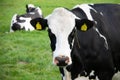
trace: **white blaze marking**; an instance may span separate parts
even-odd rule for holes
[[[54,33],[56,37],[56,48],[54,52],[53,53],[53,64],[54,62],[55,57],[62,56],[60,55],[65,56],[69,57],[69,61],[68,65],[72,63],[70,55],[71,51],[68,40],[69,35],[72,31],[75,25],[75,20],[76,16],[74,14],[67,10],[63,8],[56,8],[51,15],[47,16],[46,18],[48,21],[49,28],[51,29],[52,33]]]

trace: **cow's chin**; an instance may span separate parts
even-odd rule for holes
[[[68,64],[64,65],[55,65],[62,68],[63,68],[71,65],[72,64]]]

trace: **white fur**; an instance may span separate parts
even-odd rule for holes
[[[17,23],[21,25],[21,29],[22,28],[24,27],[26,32],[27,31],[33,31],[34,29],[34,27],[30,24],[31,18],[28,18],[20,17],[20,20],[25,20],[25,22],[23,23],[19,23],[19,22]]]
[[[100,13],[103,17],[103,13],[101,12]]]
[[[96,13],[96,10],[91,7],[87,4],[81,4],[83,5],[78,5],[73,8],[75,8],[79,7],[80,8],[85,12],[88,18],[88,19],[93,21],[93,19],[90,12],[90,9],[94,10]]]
[[[84,77],[86,76],[82,76],[78,75],[78,77],[74,79],[77,80],[99,80],[99,79],[96,75],[96,79],[89,79],[89,77],[88,76]],[[94,75],[94,71],[93,69],[89,75],[90,76]]]
[[[52,14],[47,17],[49,28],[51,29],[52,33],[54,33],[56,37],[56,48],[54,52],[53,53],[53,64],[54,62],[55,57],[61,56],[65,56],[69,57],[69,61],[68,65],[70,65],[72,63],[70,55],[71,51],[68,41],[68,37],[69,35],[72,31],[75,25],[75,20],[76,16],[74,14],[67,10],[63,8],[58,8],[54,10]]]
[[[89,80],[89,78],[87,77],[78,75],[78,77],[74,79],[77,80]]]
[[[89,80],[88,77],[81,76],[81,77],[76,78],[75,80]]]
[[[71,72],[69,72],[65,69],[67,68],[64,68],[65,78],[64,76],[63,80],[71,80]]]
[[[31,8],[29,7],[34,8],[36,7],[32,4],[28,4],[28,8]]]
[[[90,74],[91,76],[94,75],[94,70],[92,70]]]
[[[108,49],[108,45],[107,40],[105,36],[101,34],[97,28],[95,28],[96,31],[99,35],[101,37],[105,40],[105,44],[103,45],[107,48],[105,49]]]
[[[12,29],[12,25],[15,23],[19,24],[21,26],[21,30],[24,26],[26,32],[27,31],[31,31],[35,30],[33,26],[30,24],[31,18],[26,18],[22,17],[18,18],[21,20],[25,20],[26,21],[22,23],[18,22],[17,23],[16,17],[17,19],[17,14],[15,14],[12,19],[11,22],[10,28],[10,32],[14,32]]]
[[[41,18],[42,16],[42,10],[38,7],[35,9],[37,10],[39,15],[40,15]]]

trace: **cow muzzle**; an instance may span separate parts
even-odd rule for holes
[[[69,57],[65,56],[57,56],[59,57],[55,57],[54,61],[55,65],[62,67],[67,66],[69,63],[70,62]]]

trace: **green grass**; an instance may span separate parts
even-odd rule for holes
[[[61,79],[58,68],[52,64],[52,55],[51,50],[49,44],[50,42],[48,36],[47,31],[31,31],[33,32],[18,31],[13,33],[9,33],[10,24],[12,16],[16,13],[21,14],[25,13],[25,5],[29,3],[31,3],[37,6],[41,6],[44,16],[46,16],[51,13],[54,8],[64,6],[62,7],[71,8],[77,4],[86,3],[109,3],[107,2],[114,3],[120,3],[120,1],[118,0],[1,0],[0,3],[0,45],[0,80],[61,80]],[[116,80],[118,80],[117,77]]]
[[[47,36],[47,31],[36,31],[30,32],[20,31],[22,32],[8,33],[4,33],[0,35],[1,36],[0,41],[1,39],[0,46],[1,44],[0,49],[0,80],[47,80],[48,77],[50,80],[54,80],[54,77],[59,78],[57,77],[61,77],[57,74],[59,73],[57,67],[53,66],[52,63],[52,56],[51,51],[49,47],[49,40]]]

